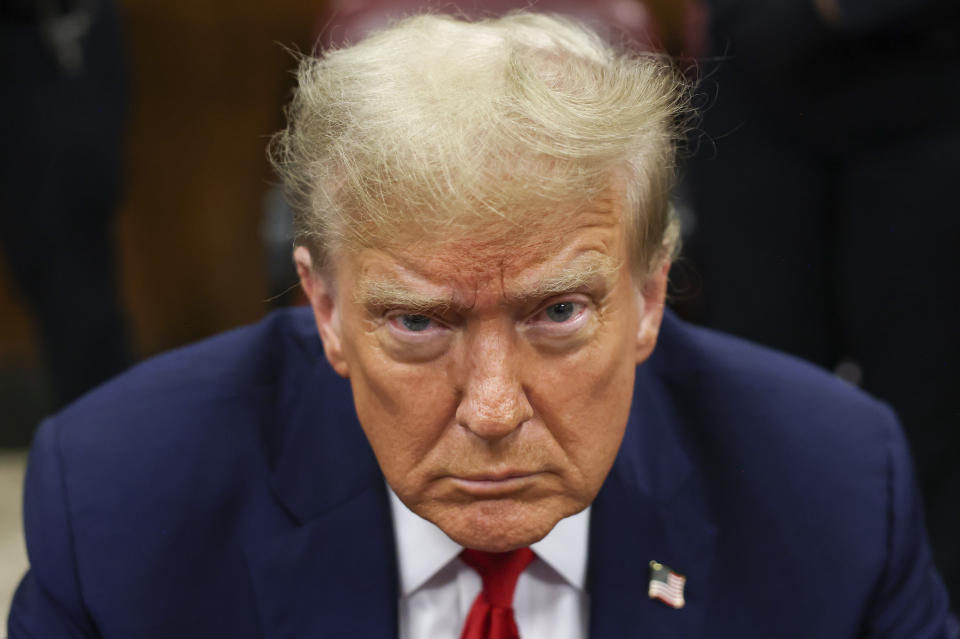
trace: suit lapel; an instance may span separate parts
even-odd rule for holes
[[[379,490],[371,489],[311,522],[249,548],[247,556],[265,636],[271,639],[354,637],[395,639],[397,631],[396,611],[397,599],[395,556],[385,490]]]
[[[627,637],[690,638],[701,636],[716,542],[716,528],[709,513],[702,475],[690,454],[690,442],[685,441],[681,417],[670,402],[668,393],[647,364],[638,369],[634,403],[623,444],[613,469],[593,505],[591,520],[588,586],[591,602],[590,636],[594,639],[610,639]],[[684,608],[676,609],[647,596],[651,560],[665,564],[687,577]]]
[[[396,638],[397,571],[390,509],[383,477],[355,416],[348,383],[334,374],[321,359],[310,374],[298,381],[299,392],[278,402],[281,412],[275,424],[285,430],[282,447],[272,478],[272,489],[292,521],[270,537],[256,541],[247,547],[247,559],[264,635],[270,639],[343,637]]]

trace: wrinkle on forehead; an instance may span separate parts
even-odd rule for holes
[[[459,239],[444,241],[421,239],[410,244],[360,251],[354,264],[359,269],[354,280],[353,301],[368,307],[401,307],[412,310],[443,311],[452,307],[471,308],[481,299],[498,299],[502,302],[517,303],[571,292],[600,278],[610,281],[623,266],[625,251],[615,245],[623,240],[618,218],[608,210],[582,211],[575,224],[556,223],[551,229],[539,229],[496,239]]]

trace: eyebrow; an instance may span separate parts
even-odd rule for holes
[[[453,301],[447,295],[426,293],[411,291],[406,285],[391,279],[368,279],[361,280],[354,292],[353,298],[356,304],[370,308],[402,308],[417,312],[433,312],[449,310],[453,305]]]
[[[555,296],[574,292],[599,280],[607,281],[615,276],[620,266],[618,262],[608,255],[592,252],[578,256],[558,273],[549,275],[538,281],[528,288],[518,293],[508,295],[509,299],[523,302],[540,300]]]
[[[610,256],[591,252],[576,258],[560,271],[535,281],[529,286],[515,293],[507,293],[506,298],[512,302],[523,304],[577,291],[600,280],[606,282],[617,274],[620,264]],[[355,303],[368,308],[401,308],[416,312],[444,312],[454,307],[466,306],[447,294],[413,291],[406,285],[389,277],[379,278],[363,278],[356,287],[353,296]]]

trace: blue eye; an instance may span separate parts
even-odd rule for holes
[[[545,312],[546,316],[553,322],[561,323],[567,321],[572,318],[576,309],[574,303],[570,302],[562,302],[546,307]]]
[[[414,332],[421,332],[429,328],[431,324],[431,319],[427,316],[415,314],[406,314],[397,316],[397,318],[405,329]]]

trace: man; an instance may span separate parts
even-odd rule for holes
[[[894,419],[885,407],[801,363],[663,317],[664,284],[676,237],[666,201],[683,92],[671,72],[655,59],[618,55],[577,25],[544,16],[518,14],[475,24],[428,16],[408,19],[354,46],[303,62],[288,126],[272,149],[299,217],[294,259],[313,312],[290,312],[141,365],[47,422],[37,434],[26,483],[25,520],[32,567],[14,599],[10,637],[517,637],[953,637],[958,633],[931,563],[905,445]]]

